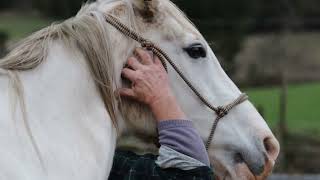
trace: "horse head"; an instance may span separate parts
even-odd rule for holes
[[[116,16],[122,22],[126,24],[146,38],[150,39],[169,55],[174,62],[183,73],[209,102],[217,106],[228,104],[238,97],[242,93],[225,73],[212,50],[204,38],[196,28],[176,6],[168,0],[138,0],[118,1],[98,0],[100,11]],[[224,179],[244,179],[259,178],[263,179],[270,174],[279,153],[279,144],[264,120],[248,100],[231,110],[228,115],[221,119],[208,151],[211,162],[218,177]],[[156,127],[154,119],[148,108],[145,106],[127,99],[123,99],[120,105],[121,113],[118,114],[120,131],[119,146],[129,146],[138,150],[144,149],[155,150],[151,139],[156,136]],[[177,74],[169,64],[168,70],[171,86],[183,110],[194,123],[203,140],[207,140],[211,127],[216,116],[214,112],[202,103]],[[119,87],[129,85],[120,78],[120,74],[127,58],[138,44],[124,35],[110,25],[109,30],[113,35],[111,38],[112,50],[115,61],[116,82]],[[137,143],[138,138],[144,145]]]

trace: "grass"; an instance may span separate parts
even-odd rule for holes
[[[293,132],[302,132],[311,134],[315,133],[320,135],[320,84],[310,84],[290,85],[288,88],[287,118],[287,122],[289,130]],[[261,88],[249,89],[245,91],[249,94],[251,100],[256,107],[262,107],[264,116],[269,125],[274,128],[277,124],[279,119],[280,95],[280,87],[274,87],[272,88]]]
[[[41,17],[38,15],[29,14],[11,13],[5,14],[7,13],[1,13],[0,16],[0,31],[4,31],[4,32],[8,33],[10,42],[11,41],[16,41],[23,38],[40,29],[44,27],[49,25],[52,21],[52,20]]]

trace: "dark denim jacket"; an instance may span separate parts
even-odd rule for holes
[[[183,170],[170,168],[168,169],[162,169],[154,162],[157,160],[157,156],[152,154],[140,155],[130,152],[117,150],[115,154],[113,165],[109,178],[109,180],[172,180],[213,180],[214,178],[213,172],[211,168],[205,166],[190,170]]]

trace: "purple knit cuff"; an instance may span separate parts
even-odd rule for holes
[[[178,120],[164,120],[159,122],[158,125],[158,129],[159,131],[163,129],[167,129],[181,127],[181,128],[183,127],[194,128],[193,122],[189,120],[180,120],[176,119]]]
[[[188,120],[165,120],[167,121],[162,121],[158,123],[159,143],[164,146],[168,147],[176,151],[193,158],[209,166],[210,166],[208,155],[205,148],[204,144],[201,138],[195,129],[192,121]]]

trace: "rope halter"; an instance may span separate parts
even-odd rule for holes
[[[197,89],[186,77],[178,67],[166,53],[158,46],[149,40],[144,38],[136,32],[124,24],[118,19],[110,14],[106,14],[105,17],[106,22],[107,22],[119,31],[124,35],[138,42],[143,47],[153,52],[157,56],[158,56],[167,72],[168,71],[166,62],[168,62],[176,72],[183,80],[186,84],[204,104],[212,110],[217,115],[215,119],[211,128],[210,133],[207,140],[205,144],[206,150],[208,150],[210,146],[218,124],[220,120],[228,114],[231,109],[247,100],[248,98],[247,94],[242,94],[236,99],[231,103],[224,106],[215,107],[209,102],[206,99]]]

